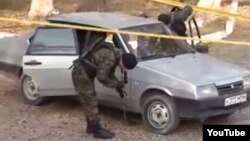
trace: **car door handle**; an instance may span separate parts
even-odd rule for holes
[[[39,62],[35,61],[37,60],[33,60],[29,62],[26,62],[23,64],[28,65],[41,65],[43,63]]]

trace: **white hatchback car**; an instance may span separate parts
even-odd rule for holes
[[[132,70],[128,71],[128,83],[125,89],[129,96],[126,98],[128,111],[142,114],[145,125],[153,132],[159,134],[166,134],[174,130],[178,126],[180,118],[203,119],[215,116],[230,114],[246,106],[249,99],[250,81],[250,74],[248,70],[232,64],[223,61],[204,53],[201,53],[197,51],[184,41],[168,39],[149,38],[129,35],[108,33],[106,41],[112,43],[123,51],[134,53],[138,59],[138,65]],[[71,76],[71,72],[68,68],[72,65],[72,61],[79,57],[79,51],[84,47],[84,43],[91,38],[94,32],[68,28],[48,27],[44,26],[35,28],[34,30],[27,34],[12,38],[5,38],[5,48],[0,47],[0,61],[7,63],[13,64],[20,67],[19,73],[22,89],[22,93],[26,102],[30,104],[37,105],[41,104],[45,97],[56,96],[77,95],[73,87]],[[64,24],[69,23],[76,25],[84,25],[106,29],[126,30],[144,32],[174,35],[172,31],[162,23],[154,19],[148,19],[140,17],[111,13],[92,12],[85,12],[81,13],[73,13],[58,15],[47,20],[54,23],[60,23]],[[96,88],[98,99],[101,104],[117,108],[122,109],[122,100],[115,90],[107,88],[96,80]],[[122,76],[118,67],[115,75],[119,78]]]

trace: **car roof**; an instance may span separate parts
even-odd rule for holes
[[[121,29],[126,28],[143,25],[153,24],[160,23],[158,20],[154,19],[146,18],[135,16],[118,13],[102,12],[78,12],[74,13],[67,13],[54,16],[48,19],[48,21],[54,22],[78,24],[83,25],[99,27],[103,28],[114,29]]]

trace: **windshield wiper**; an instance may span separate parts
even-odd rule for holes
[[[145,56],[140,58],[141,59],[154,59],[158,58],[169,57],[174,58],[175,56],[182,55],[189,53],[192,53],[193,54],[197,52],[192,50],[189,51],[185,50],[186,51],[182,51],[166,54],[158,54]]]
[[[168,54],[167,57],[169,57],[173,58],[178,55],[180,54],[172,53],[172,54]]]
[[[186,52],[180,52],[170,53],[166,56],[169,57],[175,58],[174,57],[179,55],[183,55],[187,53],[190,53],[188,52],[184,51]]]
[[[187,51],[187,53],[190,53],[195,54],[197,52],[194,50],[189,50],[191,51]]]
[[[150,55],[139,58],[142,59],[152,59],[157,58],[166,57],[166,55],[161,54],[157,54],[155,55]]]

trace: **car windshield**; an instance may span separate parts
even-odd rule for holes
[[[132,52],[137,56],[139,60],[150,59],[165,57],[174,57],[178,55],[190,53],[194,53],[195,51],[186,41],[182,40],[169,39],[163,38],[151,37],[123,34],[121,34],[122,37],[125,43],[131,52]],[[169,28],[165,27],[163,24],[159,23],[160,24],[155,24],[139,26],[130,28],[126,28],[125,30],[136,32],[154,33],[159,34],[171,35],[172,33]]]

